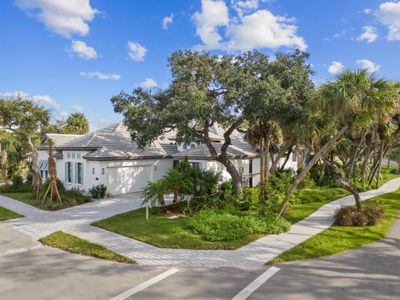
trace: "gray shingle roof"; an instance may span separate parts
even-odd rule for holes
[[[176,133],[170,132],[159,138],[150,146],[144,149],[140,149],[136,143],[132,141],[131,137],[126,127],[121,124],[114,124],[100,130],[83,135],[72,135],[48,134],[47,136],[52,139],[57,150],[83,150],[92,151],[83,157],[90,160],[108,160],[145,158],[186,157],[194,159],[208,159],[212,157],[204,144],[179,153],[175,140]],[[243,134],[235,131],[232,135],[232,144],[228,149],[228,156],[233,158],[246,157],[253,157],[258,155],[254,148],[243,140]],[[210,128],[210,135],[214,141],[223,140],[223,135],[224,129],[218,125]],[[222,143],[214,142],[213,144],[219,153],[221,149]]]

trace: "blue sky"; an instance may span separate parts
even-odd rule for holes
[[[314,80],[319,83],[332,78],[343,69],[365,67],[378,75],[394,80],[400,80],[400,1],[356,0],[338,0],[332,1],[310,0],[305,1],[287,0],[118,0],[5,0],[0,2],[0,96],[11,97],[17,93],[49,107],[56,118],[74,111],[82,111],[89,117],[92,129],[120,120],[120,116],[113,113],[110,98],[122,90],[129,91],[138,86],[164,88],[170,80],[167,59],[174,50],[197,49],[219,54],[233,54],[255,48],[267,54],[301,48],[311,53],[311,60],[315,73]]]

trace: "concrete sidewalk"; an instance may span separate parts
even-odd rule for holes
[[[259,266],[282,253],[326,229],[334,223],[334,214],[337,208],[354,203],[353,196],[348,196],[325,205],[308,217],[293,226],[290,231],[279,235],[269,235],[236,250],[196,250],[174,249],[163,249],[101,229],[91,226],[91,223],[110,216],[139,208],[142,200],[111,199],[92,203],[57,212],[34,214],[28,217],[7,222],[14,228],[37,239],[58,230],[62,230],[106,247],[117,252],[135,259],[141,265],[171,265],[205,267],[252,267]],[[377,196],[396,191],[400,188],[400,177],[385,184],[380,189],[361,193],[362,200],[366,200]],[[19,202],[11,199],[8,202]]]

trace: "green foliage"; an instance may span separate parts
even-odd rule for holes
[[[188,226],[195,232],[202,235],[205,240],[212,241],[228,241],[238,239],[251,234],[277,234],[289,230],[291,225],[286,220],[275,217],[271,215],[265,218],[249,215],[235,215],[226,211],[208,210],[204,210],[192,217],[189,221]]]
[[[18,188],[19,188],[23,185],[24,181],[22,176],[18,175],[13,175],[12,178],[12,186],[17,189]]]
[[[144,197],[143,204],[149,204],[150,206],[154,206],[159,205],[164,206],[165,204],[164,195],[168,192],[168,188],[166,180],[162,179],[153,182],[149,182],[144,191]]]
[[[40,197],[43,198],[46,192],[49,187],[50,183],[50,179],[47,179],[42,185],[40,193]],[[57,187],[60,194],[60,195],[64,193],[66,190],[64,185],[57,177],[56,184],[57,182]]]
[[[65,126],[61,128],[62,133],[67,134],[87,134],[89,131],[89,122],[85,115],[81,113],[73,113],[68,116],[68,117],[65,123]]]
[[[326,200],[331,201],[342,197],[347,194],[346,190],[339,188],[319,187],[317,188],[306,188],[297,190],[293,198],[295,199],[294,203],[305,204],[315,202],[325,202]]]
[[[21,193],[32,192],[32,187],[30,184],[26,183],[25,183],[18,187],[13,186],[15,185],[8,185],[0,186],[0,193]]]
[[[103,184],[99,184],[101,185],[93,186],[90,190],[89,188],[89,193],[90,193],[93,199],[101,199],[106,198],[107,194],[107,187]]]

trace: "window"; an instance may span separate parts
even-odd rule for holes
[[[72,162],[66,162],[65,165],[65,182],[68,183],[72,183],[72,181],[73,167]]]
[[[68,152],[67,154],[67,158],[70,159],[71,157],[71,153]]]
[[[79,184],[83,184],[83,172],[82,163],[78,162],[77,164],[76,162],[76,168],[75,166],[76,172],[76,183]]]
[[[46,169],[45,174],[45,179],[49,178],[48,177],[48,171]]]
[[[192,167],[200,169],[201,164],[199,163],[201,162],[191,162],[189,163],[193,166]]]
[[[188,147],[187,146],[187,144],[183,144],[183,148],[185,151]]]
[[[249,160],[249,174],[252,174],[253,170],[253,160]]]
[[[154,171],[157,171],[157,165],[154,165]]]
[[[95,168],[92,168],[92,175],[95,175]]]
[[[174,168],[179,164],[179,160],[173,160],[173,168]]]
[[[296,154],[294,153],[292,153],[292,162],[296,162],[297,160]]]
[[[72,153],[72,159],[75,159],[75,153]]]
[[[104,175],[105,173],[105,169],[103,167],[101,170],[101,174]]]
[[[44,171],[42,170],[40,170],[41,178],[44,178]]]
[[[191,144],[191,148],[195,148],[196,145],[195,144]]]
[[[81,153],[77,153],[77,159],[81,159]]]

